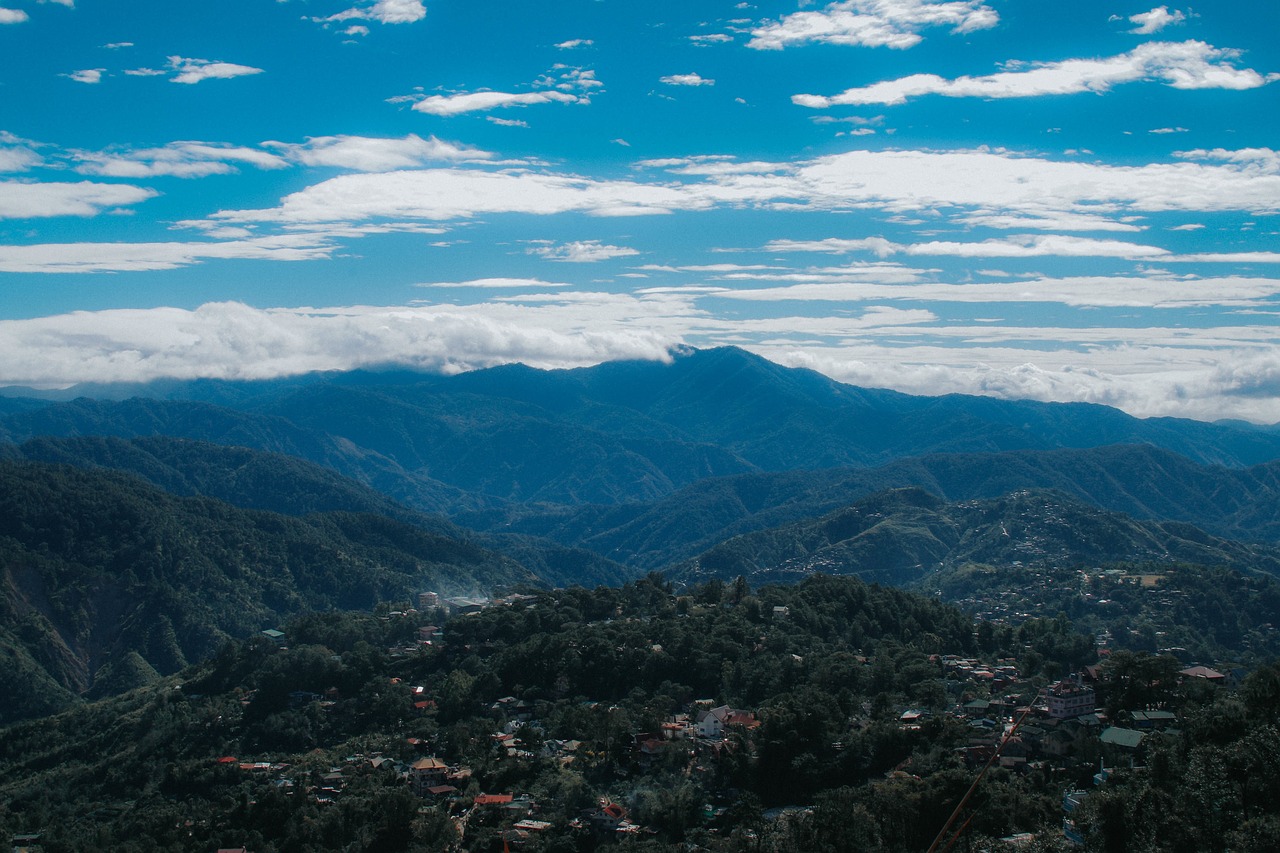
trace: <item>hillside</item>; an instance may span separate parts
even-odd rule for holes
[[[284,454],[162,436],[127,439],[113,437],[87,436],[64,438],[38,437],[18,446],[0,444],[0,457],[117,470],[133,474],[175,495],[211,497],[245,509],[259,509],[291,515],[340,511],[386,516],[441,536],[467,540],[515,559],[548,584],[619,584],[637,574],[599,554],[536,537],[511,532],[477,533],[460,527],[441,516],[415,511],[364,484],[348,478],[315,463]]]
[[[478,529],[501,529],[548,537],[565,544],[589,548],[647,570],[687,559],[733,536],[814,518],[889,488],[919,487],[948,501],[994,498],[1020,489],[1052,489],[1100,508],[1146,520],[1172,520],[1196,525],[1215,535],[1247,541],[1280,542],[1280,461],[1239,469],[1197,464],[1173,452],[1146,445],[1124,445],[1089,449],[968,454],[933,454],[895,462],[874,468],[752,473],[700,481],[657,501],[620,506],[520,507],[455,515],[457,522]]]
[[[28,462],[0,462],[0,662],[4,720],[53,710],[87,689],[113,692],[210,656],[226,639],[254,633],[298,612],[370,608],[379,602],[402,600],[419,591],[470,592],[510,583],[538,582],[538,578],[515,561],[478,547],[383,516],[346,512],[317,513],[301,518],[237,508],[213,499],[174,496],[127,475]]]
[[[948,503],[922,490],[911,488],[880,493],[817,519],[745,534],[728,540],[671,569],[671,576],[697,581],[745,576],[751,582],[794,581],[815,573],[849,575],[900,586],[915,583],[942,569],[976,562],[1004,566],[1025,564],[1074,566],[1116,562],[1193,563],[1280,576],[1280,548],[1215,538],[1185,523],[1140,521],[1094,508],[1056,492],[1019,491],[1000,498]]]

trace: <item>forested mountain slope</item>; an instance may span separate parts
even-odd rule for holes
[[[372,608],[377,602],[403,600],[424,589],[463,593],[540,579],[511,558],[383,516],[348,512],[317,513],[302,518],[236,508],[209,498],[177,497],[124,474],[26,462],[0,462],[0,657],[4,720],[58,708],[87,688],[111,691],[176,669],[212,654],[228,637],[243,637],[301,611]]]

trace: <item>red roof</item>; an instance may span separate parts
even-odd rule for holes
[[[501,805],[510,804],[513,800],[513,794],[479,794],[474,799],[474,805]]]

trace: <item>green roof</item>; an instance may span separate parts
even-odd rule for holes
[[[1140,744],[1144,736],[1143,732],[1117,727],[1109,727],[1100,734],[1100,740],[1104,743],[1110,744],[1129,749],[1136,749]]]

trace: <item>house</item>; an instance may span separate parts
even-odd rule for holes
[[[725,721],[732,710],[729,705],[721,705],[704,712],[699,713],[695,729],[698,736],[709,738],[721,737],[724,732]]]
[[[1130,715],[1133,727],[1139,729],[1163,728],[1176,723],[1176,714],[1166,710],[1149,710],[1147,711],[1133,711]]]
[[[1135,730],[1113,726],[1104,730],[1099,738],[1102,743],[1115,746],[1124,750],[1133,751],[1138,749],[1144,737],[1143,733]]]
[[[1185,678],[1194,678],[1203,679],[1211,683],[1218,684],[1226,683],[1227,675],[1202,665],[1197,665],[1179,671],[1179,674]]]
[[[281,631],[274,629],[266,629],[261,632],[262,635],[279,646],[284,646],[287,641],[286,635]]]
[[[603,832],[614,832],[624,823],[627,815],[626,809],[619,805],[610,801],[605,801],[599,810],[591,814],[590,819],[592,826]]]
[[[473,801],[474,805],[478,807],[483,806],[505,806],[509,805],[514,801],[514,794],[483,794],[476,795]]]
[[[448,767],[444,762],[434,757],[425,757],[413,762],[409,769],[409,782],[414,793],[424,797],[430,788],[443,783],[448,772]]]
[[[1092,687],[1085,686],[1077,675],[1074,679],[1066,679],[1051,687],[1046,697],[1046,706],[1050,717],[1057,719],[1067,719],[1076,717],[1093,711],[1096,706],[1096,694]]]
[[[698,736],[706,738],[721,738],[728,726],[739,726],[749,729],[757,728],[760,724],[753,712],[732,709],[729,705],[721,705],[699,714],[695,730]]]

